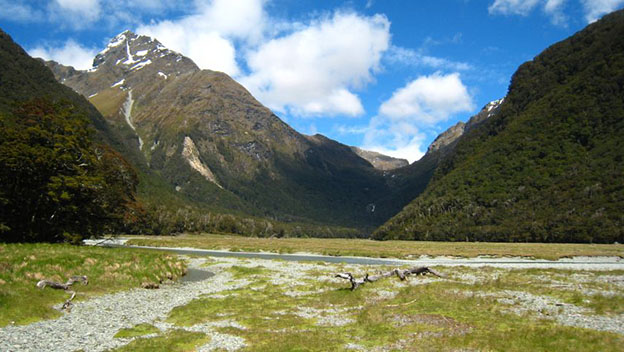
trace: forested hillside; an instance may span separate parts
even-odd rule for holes
[[[618,10],[573,36],[547,49],[533,60],[520,66],[512,78],[508,94],[498,113],[479,128],[468,132],[458,143],[453,152],[441,162],[426,190],[400,213],[376,231],[374,237],[380,239],[446,240],[463,241],[624,242],[624,70],[624,12]]]
[[[95,235],[120,229],[137,222],[144,212],[134,197],[138,179],[133,168],[115,151],[104,142],[113,144],[114,137],[108,133],[105,122],[99,113],[81,96],[56,82],[51,72],[40,62],[31,58],[4,32],[0,31],[0,231],[2,241],[42,241],[77,240],[84,236]]]

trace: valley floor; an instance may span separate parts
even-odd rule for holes
[[[186,257],[189,269],[213,272],[215,276],[196,282],[181,282],[163,285],[157,290],[135,289],[100,296],[76,303],[73,309],[59,318],[26,325],[0,327],[0,349],[9,351],[68,350],[100,351],[112,349],[126,351],[155,350],[241,351],[334,350],[362,351],[457,350],[468,351],[491,350],[521,351],[532,350],[571,351],[585,350],[620,351],[624,345],[624,270],[582,271],[547,269],[533,269],[454,267],[434,267],[446,277],[411,277],[404,281],[390,277],[350,291],[348,281],[335,277],[335,273],[350,272],[357,277],[394,267],[236,258]]]
[[[362,239],[324,238],[264,238],[229,235],[218,235],[212,234],[190,235],[186,234],[177,236],[123,236],[125,243],[133,245],[168,247],[182,247],[236,251],[283,253],[307,253],[336,256],[353,256],[406,259],[416,259],[422,256],[433,257],[446,256],[471,258],[480,256],[503,257],[525,257],[539,259],[555,260],[563,258],[584,256],[593,257],[599,256],[624,258],[624,244],[582,244],[560,243],[504,243],[482,242],[444,242],[422,241],[378,241]]]

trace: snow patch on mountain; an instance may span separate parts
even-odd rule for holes
[[[138,62],[139,61],[134,60],[130,50],[129,40],[127,41],[126,42],[127,60],[123,62],[123,64],[128,65],[132,65]]]
[[[125,83],[125,78],[117,82],[112,85],[111,84],[111,88],[122,85]]]
[[[132,97],[132,90],[129,90],[127,99],[122,108],[125,119],[130,128],[135,132],[138,138],[139,144],[139,150],[142,150],[143,142],[136,129],[132,122],[132,116],[131,114],[134,101]]]
[[[152,63],[152,61],[148,59],[149,60],[139,62],[135,65],[130,68],[130,70],[138,70]]]

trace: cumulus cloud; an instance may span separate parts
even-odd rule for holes
[[[372,74],[378,69],[383,52],[387,50],[390,42],[389,21],[385,16],[377,15],[370,17],[361,16],[353,13],[338,13],[332,16],[313,21],[309,25],[301,26],[292,33],[267,41],[254,50],[250,50],[246,57],[251,73],[241,79],[242,83],[264,103],[275,110],[300,116],[333,115],[337,114],[355,116],[362,114],[364,110],[359,97],[353,92],[373,80]]]
[[[424,155],[426,135],[414,121],[407,120],[393,120],[383,116],[376,116],[371,119],[364,135],[363,143],[361,147],[366,150],[370,150],[394,157],[408,160],[411,163],[419,159]]]
[[[98,51],[97,49],[84,47],[72,40],[68,40],[61,47],[38,46],[28,51],[29,55],[47,60],[53,60],[68,66],[72,66],[77,69],[88,69],[92,67],[92,62],[94,57]]]
[[[195,31],[192,24],[168,21],[163,21],[153,25],[142,26],[137,29],[137,33],[151,36],[157,39],[170,49],[177,51],[192,59],[200,68],[224,72],[232,76],[237,76],[240,70],[236,61],[236,51],[233,43],[216,31]]]
[[[458,112],[472,110],[474,105],[466,87],[461,81],[459,73],[455,73],[444,75],[438,73],[428,76],[422,76],[410,82],[406,86],[395,91],[390,99],[381,104],[379,111],[381,115],[389,117],[397,120],[407,118],[413,119],[425,124],[434,124],[445,120],[451,115]]]
[[[426,135],[423,131],[432,127],[439,123],[447,120],[456,113],[473,111],[474,104],[466,86],[462,83],[459,73],[444,74],[436,73],[431,75],[419,77],[393,93],[390,99],[381,104],[378,115],[372,118],[364,135],[363,148],[380,152],[392,156],[404,158],[411,162],[419,159],[424,153],[427,147],[423,144],[426,139]]]
[[[588,23],[592,23],[599,19],[603,15],[609,13],[617,9],[624,4],[624,0],[581,0],[585,13],[585,18]]]
[[[164,45],[189,57],[201,68],[222,71],[233,76],[238,76],[241,71],[237,63],[235,42],[256,43],[262,39],[266,22],[266,15],[263,9],[264,0],[240,0],[236,1],[224,0],[214,0],[212,1],[196,1],[196,8],[194,13],[175,21],[167,20],[140,26],[137,30],[138,33],[149,35],[159,39]]]

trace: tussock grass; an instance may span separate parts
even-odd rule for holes
[[[151,334],[158,333],[161,331],[151,324],[144,323],[136,325],[132,328],[122,329],[117,332],[114,337],[117,338],[129,338],[138,337]]]
[[[38,280],[45,279],[64,282],[73,275],[88,275],[89,285],[76,284],[74,289],[77,293],[76,300],[84,299],[91,296],[139,287],[142,282],[157,282],[170,278],[175,280],[186,272],[186,264],[175,256],[149,251],[121,248],[117,249],[90,247],[81,247],[59,244],[0,244],[0,327],[11,323],[26,324],[43,319],[53,318],[61,314],[51,307],[69,298],[65,291],[46,288],[42,290],[35,287]]]
[[[435,256],[457,256],[462,257],[493,256],[497,257],[514,256],[554,260],[566,257],[579,256],[613,256],[624,257],[624,244],[567,244],[456,242],[394,241],[377,241],[361,239],[275,238],[261,238],[226,235],[203,234],[199,235],[164,236],[157,237],[149,236],[131,236],[129,244],[153,246],[186,247],[240,251],[265,251],[279,253],[286,253],[305,252],[319,254],[339,256],[357,256],[389,258],[414,258],[422,255]]]
[[[142,351],[149,352],[157,351],[170,352],[179,352],[194,351],[196,347],[203,345],[210,342],[210,337],[203,333],[180,330],[174,330],[153,338],[137,338],[127,345],[115,350],[121,352],[138,352]]]
[[[476,285],[482,291],[493,292],[503,290],[522,291],[536,295],[553,297],[562,303],[571,304],[592,309],[595,314],[607,315],[624,313],[624,295],[618,285],[598,280],[601,275],[624,275],[624,271],[619,270],[602,272],[598,271],[587,271],[582,273],[583,280],[575,279],[573,275],[578,275],[579,271],[560,269],[524,269],[522,270],[509,270],[492,280],[488,280]],[[620,292],[616,295],[606,295],[599,292]],[[495,271],[498,269],[484,268],[483,270]]]
[[[471,268],[441,268],[437,270],[453,279],[441,279],[412,277],[406,282],[392,277],[349,291],[347,283],[314,279],[331,276],[344,267],[340,265],[326,265],[326,270],[316,267],[303,274],[304,284],[294,287],[288,283],[277,285],[271,283],[274,278],[282,276],[280,272],[240,262],[229,269],[233,274],[250,273],[245,279],[253,281],[249,286],[224,292],[214,297],[202,297],[172,311],[166,321],[183,328],[199,324],[226,320],[236,322],[231,326],[216,328],[219,332],[243,337],[248,345],[243,351],[342,351],[354,346],[366,350],[378,349],[404,351],[446,351],[467,350],[490,351],[619,351],[624,343],[624,337],[616,334],[560,325],[554,320],[541,319],[535,314],[518,315],[508,311],[508,305],[500,303],[495,296],[478,295],[510,288],[527,292],[543,293],[534,278],[543,276],[546,283],[567,273],[563,270],[524,270],[490,269],[478,274]],[[460,277],[471,274],[480,278],[474,285]],[[379,291],[391,291],[396,294],[386,297],[378,295]],[[372,270],[365,267],[349,267],[354,272]],[[348,318],[342,323],[332,323],[333,319]],[[308,293],[304,295],[287,295],[294,291]]]

